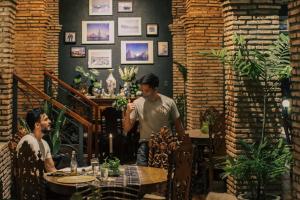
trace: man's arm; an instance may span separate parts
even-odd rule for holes
[[[127,108],[125,112],[125,116],[123,128],[124,132],[127,133],[131,130],[134,125],[135,121],[135,119],[131,119],[130,115],[131,115],[132,112],[134,112],[135,107],[133,103],[128,103]]]
[[[52,158],[49,158],[45,159],[45,168],[47,172],[54,172],[58,170],[55,168],[54,162]]]
[[[184,128],[183,127],[182,123],[179,117],[175,120],[175,127],[177,134],[178,132],[179,137],[183,138],[182,137],[184,136],[185,132]]]

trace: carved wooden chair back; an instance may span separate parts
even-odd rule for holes
[[[41,153],[39,152],[37,157],[29,144],[25,141],[20,148],[18,152],[12,152],[13,172],[16,182],[16,186],[18,199],[23,200],[37,200],[46,199],[45,196],[46,196],[44,188],[44,177],[43,179],[44,171],[44,162],[41,158]]]
[[[188,200],[190,197],[190,190],[192,171],[193,153],[193,149],[191,141],[188,135],[185,135],[184,139],[183,140],[180,144],[179,148],[176,149],[174,153],[174,174],[171,183],[172,196],[171,199],[174,200]]]
[[[173,135],[171,131],[166,127],[162,127],[160,131],[157,133],[152,133],[149,142],[149,149],[148,166],[168,169],[169,163],[169,157],[171,153],[175,151],[178,146],[180,142],[177,136],[178,135]]]

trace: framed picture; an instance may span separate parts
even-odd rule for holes
[[[76,43],[76,32],[65,32],[64,37],[64,42],[66,43],[70,43],[71,44]]]
[[[133,12],[133,10],[132,5],[133,5],[132,1],[119,1],[118,4],[118,12],[122,12],[125,13],[129,12]]]
[[[82,58],[86,57],[86,49],[85,47],[77,46],[72,46],[70,50],[70,56],[76,58]]]
[[[169,51],[168,42],[158,42],[158,56],[169,56]]]
[[[141,18],[139,17],[119,17],[118,20],[118,36],[140,36],[142,35],[141,24]]]
[[[114,42],[114,21],[82,21],[82,43],[85,44],[113,44]]]
[[[153,23],[151,24],[147,24],[146,27],[146,35],[149,36],[158,36],[159,31],[158,28],[159,30],[158,24],[153,24]]]
[[[92,49],[94,50],[88,50],[88,68],[98,68],[103,69],[112,68],[112,50],[110,49],[96,49],[98,50]]]
[[[89,15],[111,15],[113,14],[112,10],[113,5],[112,4],[112,0],[89,0]]]
[[[153,64],[153,41],[121,41],[121,64]]]

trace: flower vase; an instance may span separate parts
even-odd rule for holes
[[[124,93],[126,97],[130,97],[131,93],[131,89],[132,83],[127,81],[128,82],[124,82]]]
[[[109,74],[106,80],[107,86],[107,90],[110,97],[113,97],[114,95],[114,94],[116,87],[116,80],[113,75],[113,73],[112,75],[113,69],[109,69],[108,72],[109,70]]]

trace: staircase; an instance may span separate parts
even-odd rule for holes
[[[65,109],[66,122],[61,131],[62,144],[70,145],[78,151],[79,161],[82,164],[91,159],[93,154],[98,153],[97,149],[99,145],[95,145],[97,136],[95,137],[99,129],[98,122],[98,118],[99,112],[97,104],[90,100],[67,84],[57,78],[51,73],[45,71],[44,92],[38,88],[29,83],[16,73],[13,74],[13,133],[17,133],[18,117],[18,111],[27,110],[36,107],[42,107],[47,101],[51,106],[54,119],[61,109]],[[85,105],[88,112],[86,116],[83,115],[72,109],[72,106],[65,104],[60,98],[61,94],[61,90],[66,92],[72,99],[77,100]],[[20,105],[18,101],[21,95],[26,99],[26,105]]]

